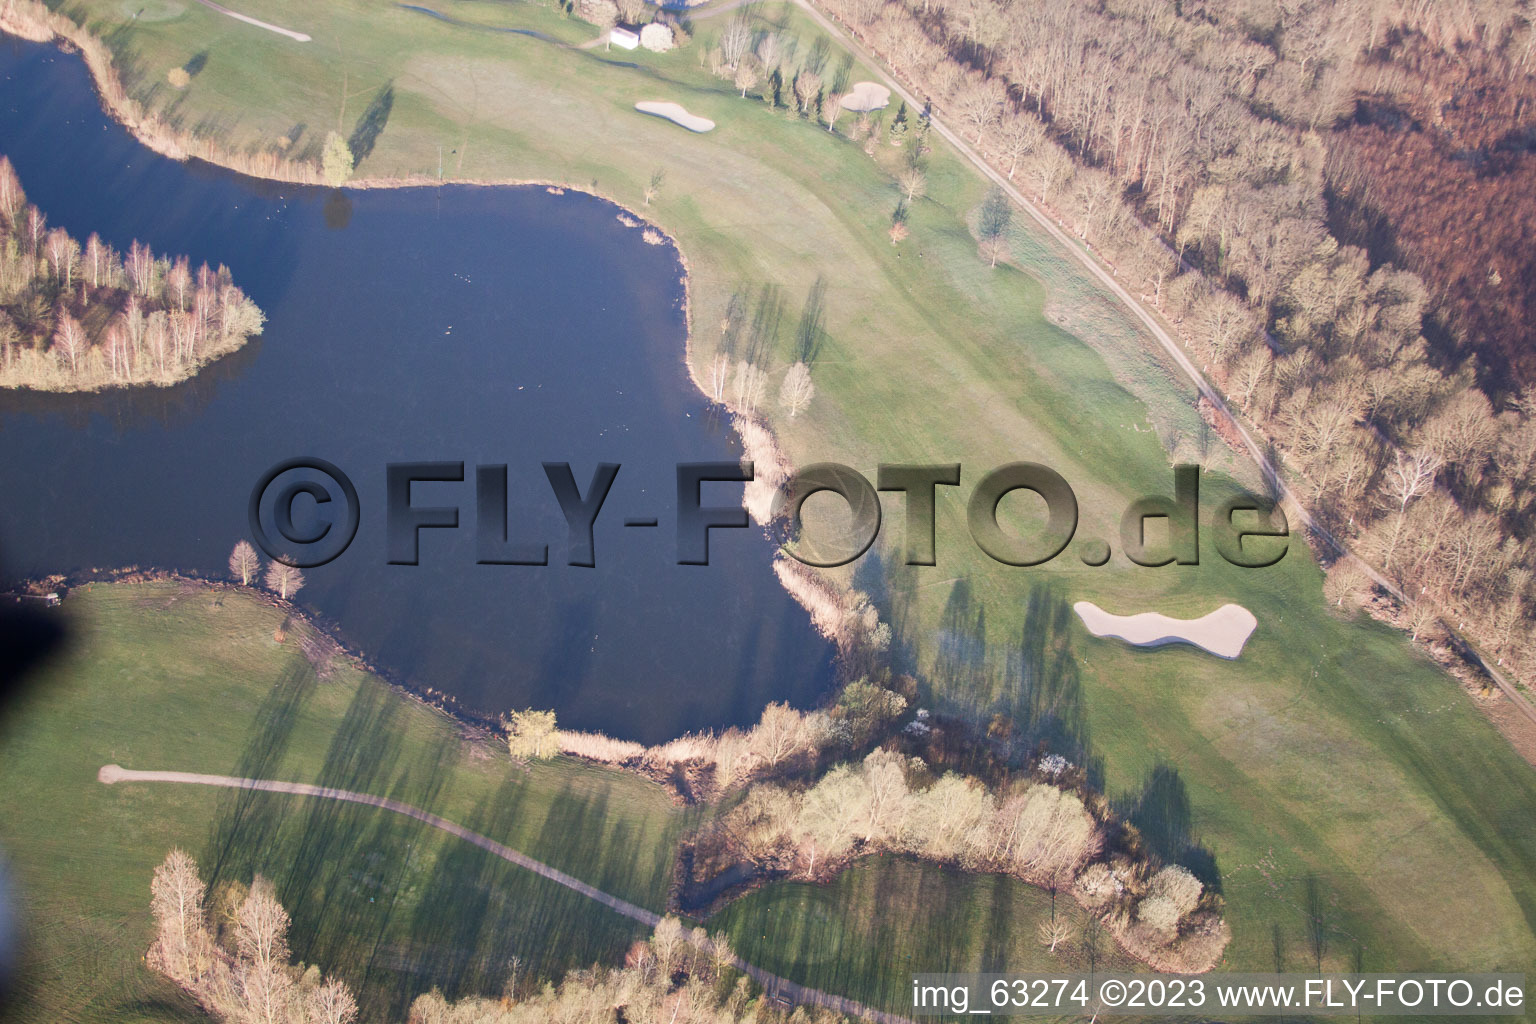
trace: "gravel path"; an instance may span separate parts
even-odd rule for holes
[[[291,30],[239,13],[221,5],[213,0],[197,0],[210,9],[245,23],[282,35],[300,42],[306,42],[311,41],[311,37],[307,34]]]
[[[981,157],[963,137],[942,122],[936,112],[932,118],[932,128],[1029,215],[1035,222],[1077,258],[1096,280],[1123,302],[1219,415],[1234,427],[1273,494],[1292,507],[1304,525],[1343,557],[1353,559],[1373,581],[1406,605],[1414,603],[1410,597],[1315,518],[1281,479],[1277,466],[1232,411],[1223,396],[1186,355],[1179,344],[1137,297],[1133,296],[1092,252],[1064,231],[1009,180]],[[858,39],[815,7],[811,0],[791,0],[835,40],[875,70],[880,79],[915,111],[924,111],[926,104],[888,72],[886,64]],[[1455,636],[1473,652],[1481,666],[1519,712],[1536,723],[1536,706],[1502,673],[1457,632]]]
[[[660,915],[598,889],[566,873],[442,817],[389,798],[311,784],[175,771],[138,771],[108,763],[98,771],[98,782],[109,785],[121,783],[174,783],[271,792],[364,804],[407,816],[448,833],[597,902],[651,929],[660,921]],[[874,1009],[850,999],[806,987],[764,971],[734,956],[732,965],[755,980],[772,997],[798,1003],[828,1007],[841,1013],[885,1024],[914,1024],[906,1018]]]

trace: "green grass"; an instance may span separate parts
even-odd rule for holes
[[[174,844],[193,852],[209,882],[247,881],[258,871],[273,879],[293,918],[294,955],[341,973],[367,991],[376,1010],[440,984],[446,991],[499,991],[516,956],[523,970],[544,974],[617,956],[641,928],[587,900],[435,829],[386,811],[306,798],[164,784],[101,785],[95,775],[102,764],[308,781],[387,796],[432,810],[644,906],[663,909],[677,834],[687,821],[659,787],[636,777],[564,759],[522,770],[497,745],[466,736],[458,725],[349,666],[318,680],[290,627],[285,644],[273,641],[283,613],[246,595],[159,584],[91,586],[64,604],[75,638],[67,654],[50,665],[0,724],[0,840],[22,886],[31,946],[19,1018],[38,1021],[194,1019],[187,1002],[141,966],[151,935],[147,885],[153,868]]]
[[[313,44],[297,45],[194,5],[130,25],[118,0],[76,0],[64,6],[111,40],[150,103],[168,103],[185,125],[213,125],[231,147],[263,144],[305,124],[300,151],[334,126],[346,134],[376,89],[393,82],[395,110],[361,176],[436,174],[441,151],[449,178],[562,180],[636,206],[653,169],[666,169],[665,191],[645,212],[677,236],[692,269],[694,359],[702,379],[730,294],[775,284],[788,301],[786,329],[815,277],[829,278],[828,343],[814,370],[818,398],[797,419],[775,423],[796,463],[833,459],[872,473],[878,461],[964,461],[967,486],[989,467],[1020,458],[1048,463],[1074,484],[1082,511],[1081,535],[1116,540],[1118,515],[1134,495],[1172,488],[1166,448],[1200,440],[1192,393],[1147,347],[1137,328],[1092,286],[1063,249],[1020,223],[1010,243],[1027,272],[980,263],[966,221],[984,193],[980,178],[941,145],[929,160],[930,196],[912,210],[912,238],[896,249],[885,238],[899,153],[889,148],[874,162],[847,141],[745,99],[698,67],[696,46],[670,55],[608,54],[443,24],[387,3],[335,0],[319,11],[302,0],[247,0],[241,10],[315,35]],[[1110,793],[1130,804],[1159,767],[1161,814],[1143,808],[1138,819],[1176,854],[1214,867],[1229,904],[1231,968],[1270,968],[1275,928],[1299,967],[1303,879],[1316,875],[1330,902],[1330,962],[1340,967],[1358,942],[1371,969],[1518,966],[1536,963],[1536,779],[1444,674],[1383,626],[1336,621],[1321,600],[1320,574],[1299,537],[1278,568],[1240,571],[1216,561],[1208,539],[1201,567],[1139,569],[1117,556],[1106,569],[1085,569],[1068,554],[1042,570],[1011,569],[984,559],[965,536],[962,498],[943,494],[938,568],[864,569],[857,575],[899,624],[903,658],[932,679],[928,702],[980,720],[1001,711],[1027,727],[1045,689]],[[1230,663],[1183,648],[1138,652],[1027,617],[1042,587],[1058,602],[1092,598],[1112,611],[1199,615],[1230,599],[1251,608],[1261,624],[1246,654]],[[595,34],[544,6],[447,0],[431,5],[464,20],[536,29],[573,42]],[[631,110],[637,99],[673,99],[720,125],[701,137]],[[172,97],[163,73],[204,52],[208,63],[185,92]],[[1210,510],[1239,463],[1218,450],[1204,484]],[[888,568],[900,539],[900,509],[892,504],[878,553]],[[873,906],[856,900],[838,907],[850,936]],[[801,17],[771,4],[764,13],[813,40]],[[784,965],[789,976],[812,977],[812,965]],[[944,653],[974,635],[965,659]],[[775,363],[789,360],[788,328]],[[698,22],[705,41],[720,23]]]
[[[1038,929],[1052,914],[1049,894],[1010,878],[950,871],[896,857],[858,863],[826,886],[787,882],[750,894],[721,912],[711,926],[727,930],[738,953],[757,966],[892,1012],[910,1013],[912,975],[918,973],[1088,971],[1088,958],[1079,929],[1053,953],[1041,941]],[[1105,935],[1096,969],[1133,970],[1135,965]],[[1079,924],[1083,913],[1065,896],[1059,898],[1058,912]]]

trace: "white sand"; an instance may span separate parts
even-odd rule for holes
[[[889,88],[874,82],[864,81],[854,84],[843,97],[841,101],[842,109],[856,113],[862,113],[884,108],[889,104],[891,92]]]
[[[1218,656],[1229,659],[1237,658],[1258,623],[1256,617],[1244,607],[1229,603],[1202,617],[1190,620],[1175,619],[1156,612],[1146,612],[1128,616],[1113,615],[1090,602],[1083,601],[1074,604],[1074,608],[1090,632],[1099,637],[1114,636],[1136,646],[1155,646],[1178,642],[1190,643]]]
[[[642,101],[635,104],[636,110],[670,120],[691,131],[702,133],[714,129],[715,123],[708,119],[691,114],[682,106],[674,102],[656,101]]]

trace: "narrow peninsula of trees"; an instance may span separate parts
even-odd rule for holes
[[[84,391],[110,387],[168,385],[191,376],[203,365],[237,349],[261,330],[263,314],[232,282],[227,268],[191,267],[187,259],[157,256],[135,240],[126,252],[118,252],[93,233],[82,244],[61,228],[49,228],[45,213],[28,203],[10,160],[0,155],[0,387],[56,391]]]

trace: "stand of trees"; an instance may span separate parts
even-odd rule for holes
[[[258,578],[262,579],[267,588],[284,600],[291,600],[306,583],[302,570],[275,560],[269,563],[264,574],[261,570],[262,562],[255,548],[247,541],[241,540],[235,544],[228,559],[228,566],[231,576],[239,580],[241,586],[252,586]]]
[[[0,155],[0,386],[60,391],[94,390],[102,387],[170,384],[190,376],[205,364],[240,347],[262,328],[263,314],[232,282],[227,268],[191,267],[186,258],[159,257],[136,241],[122,254],[93,234],[82,244],[62,229],[48,227],[45,213],[28,203],[9,159]]]
[[[1433,49],[1498,53],[1512,75],[1527,75],[1536,42],[1531,16],[1509,0],[1472,4],[1194,2],[1173,4],[1142,0],[1019,6],[996,0],[822,0],[822,5],[870,45],[1018,188],[1051,210],[1167,314],[1206,370],[1284,454],[1296,492],[1335,534],[1351,542],[1406,591],[1428,600],[1484,647],[1529,677],[1536,662],[1530,543],[1536,514],[1536,389],[1484,392],[1472,365],[1450,359],[1424,339],[1436,298],[1421,276],[1334,237],[1328,216],[1340,162],[1330,163],[1329,131],[1355,111],[1356,97],[1378,81],[1392,41],[1411,35]]]
[[[554,1021],[576,1024],[610,1024],[615,1021],[714,1024],[842,1024],[848,1019],[828,1008],[800,1006],[791,1011],[776,1005],[754,989],[749,979],[737,971],[734,954],[726,935],[708,936],[703,928],[688,930],[673,916],[660,920],[650,939],[636,942],[629,950],[622,967],[597,967],[568,974],[558,985],[549,984],[525,995],[509,984],[509,991],[499,999],[471,997],[452,1004],[435,990],[417,998],[411,1006],[407,1024],[543,1024]]]
[[[289,917],[268,881],[257,875],[248,888],[237,885],[219,902],[229,908],[228,919],[214,923],[195,860],[174,848],[154,873],[151,888],[156,937],[146,958],[152,967],[188,991],[212,1017],[230,1024],[354,1024],[359,1019],[356,999],[344,981],[323,977],[318,968],[289,964]],[[540,1024],[544,1022],[689,1021],[698,1024],[783,1024],[841,1024],[846,1018],[827,1009],[798,1009],[792,1015],[765,999],[737,969],[737,960],[726,935],[709,936],[703,928],[686,929],[676,917],[664,917],[649,940],[634,942],[621,967],[597,967],[569,973],[559,984],[545,984],[524,993],[513,976],[500,998],[470,997],[451,1003],[435,988],[413,1000],[406,1024]]]
[[[217,940],[206,902],[206,889],[194,860],[180,849],[172,849],[154,874],[151,887],[156,936],[147,958],[150,965],[188,991],[213,1018],[233,1024],[351,1024],[358,1020],[356,1001],[344,981],[323,977],[318,968],[290,964],[287,937],[290,917],[278,901],[271,883],[259,876],[228,901],[234,912],[221,927],[223,942]]]
[[[878,748],[861,761],[837,766],[812,785],[801,788],[759,783],[695,849],[694,863],[720,864],[742,857],[770,875],[817,879],[829,877],[857,857],[880,853],[902,854],[971,871],[1009,874],[1055,893],[1068,891],[1135,956],[1162,969],[1202,971],[1212,967],[1230,939],[1218,896],[1204,894],[1201,882],[1182,866],[1160,864],[1120,836],[1115,852],[1104,854],[1121,825],[1092,812],[1079,791],[1048,782],[1016,777],[992,793],[980,780],[953,772],[936,776],[921,759]],[[1041,940],[1052,946],[1062,936],[1049,932]],[[1093,800],[1101,815],[1108,815],[1102,799]]]

